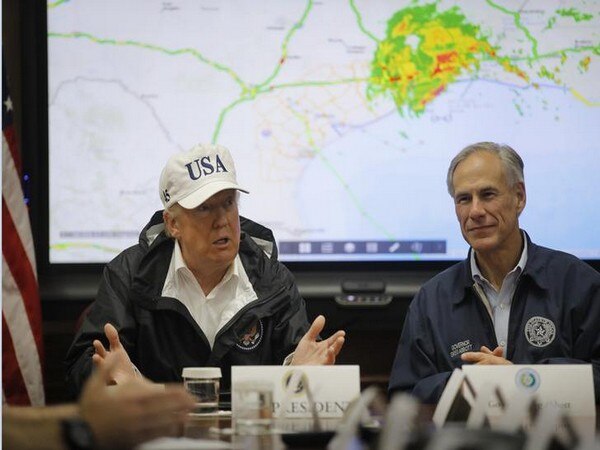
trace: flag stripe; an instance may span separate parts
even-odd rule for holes
[[[3,199],[6,203],[6,207],[10,213],[15,228],[18,234],[18,238],[21,242],[21,246],[24,246],[34,278],[37,278],[35,259],[35,254],[28,212],[24,204],[23,195],[20,178],[16,164],[13,158],[14,152],[10,147],[8,139],[3,136],[3,157],[2,161],[3,167],[2,190]],[[7,235],[3,232],[3,238]],[[3,245],[3,249],[8,247]]]
[[[18,137],[13,126],[13,105],[7,90],[5,64],[2,64],[2,124],[3,128],[2,151],[2,307],[3,390],[3,398],[8,404],[35,405],[43,405],[45,401],[44,394],[42,368],[42,352],[43,348],[42,333],[41,308],[38,288],[35,255],[28,209],[23,195],[21,157],[18,145]]]
[[[3,271],[2,275],[3,293],[3,317],[6,321],[5,324],[13,342],[14,353],[26,388],[32,405],[42,405],[44,401],[43,382],[39,354],[31,351],[37,347],[36,341],[42,332],[35,332],[35,328],[30,326],[31,318],[26,311],[27,302],[25,302],[8,266],[7,261],[3,258]]]
[[[19,175],[22,173],[22,166],[19,153],[18,154],[17,148],[15,132],[13,126],[3,129],[3,138],[5,139],[9,149],[10,149],[12,159]]]
[[[3,399],[11,399],[11,404],[22,405],[30,405],[31,401],[17,360],[13,343],[4,314],[2,316],[2,336],[3,344],[2,365]]]
[[[10,270],[12,281],[15,286],[14,292],[9,292],[8,294],[18,295],[20,303],[25,298],[37,298],[37,283],[28,258],[22,245],[22,241],[19,238],[10,214],[3,197],[2,206],[2,243],[3,249],[4,265],[8,269],[3,271],[3,277],[7,275],[6,270]],[[32,332],[36,336],[35,343],[38,350],[38,354],[42,355],[42,349],[41,310],[39,302],[31,302],[24,302],[25,312]],[[3,299],[6,302],[10,302],[12,297]]]

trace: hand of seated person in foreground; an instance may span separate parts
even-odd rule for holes
[[[313,322],[310,328],[300,341],[295,349],[291,365],[320,365],[333,364],[343,345],[345,340],[345,332],[340,330],[335,333],[327,339],[321,341],[317,341],[319,334],[323,329],[325,324],[325,316],[319,315]]]
[[[482,346],[479,352],[466,352],[461,355],[462,361],[481,365],[508,365],[513,363],[503,357],[503,348],[499,346],[494,349],[493,351],[486,347],[487,346]]]
[[[103,367],[106,363],[106,358],[110,355],[115,355],[110,358],[114,360],[114,366],[110,372],[107,380],[108,384],[122,384],[128,380],[137,378],[136,372],[127,352],[120,342],[118,332],[114,326],[107,322],[104,327],[104,331],[109,343],[110,351],[105,348],[101,341],[95,339],[93,342],[95,353],[92,357],[93,363],[97,369]]]
[[[183,425],[187,418],[187,413],[193,409],[196,400],[181,386],[172,385],[164,387],[139,378],[130,380],[113,387],[105,386],[111,379],[111,374],[120,364],[120,356],[114,352],[109,352],[85,385],[82,392],[79,405],[80,415],[91,426],[98,449],[128,449],[148,440],[163,436],[175,436],[181,434]]]

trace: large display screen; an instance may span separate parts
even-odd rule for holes
[[[466,145],[483,140],[509,144],[523,156],[528,198],[520,223],[536,243],[570,252],[588,260],[600,259],[600,207],[600,3],[557,0],[512,1],[270,0],[102,0],[47,2],[49,143],[49,257],[51,263],[102,263],[137,241],[139,233],[155,210],[159,210],[158,177],[167,158],[200,142],[220,143],[231,150],[238,168],[238,181],[251,192],[241,198],[241,214],[273,229],[284,261],[442,261],[463,259],[467,252],[444,180],[451,157]]]

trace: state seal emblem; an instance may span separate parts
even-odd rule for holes
[[[553,322],[546,318],[538,316],[533,316],[526,323],[524,331],[527,341],[532,345],[536,347],[545,347],[552,343],[556,335],[556,328]]]

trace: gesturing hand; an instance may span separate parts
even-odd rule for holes
[[[136,378],[136,372],[128,354],[122,345],[119,338],[118,332],[114,326],[107,322],[104,327],[104,331],[109,343],[110,351],[105,348],[101,341],[95,339],[93,342],[95,353],[92,357],[93,363],[97,369],[102,367],[106,364],[106,360],[109,354],[114,361],[108,374],[107,384],[121,384],[132,378]]]
[[[503,348],[499,346],[492,351],[487,346],[482,346],[479,352],[466,352],[461,355],[461,360],[465,362],[482,365],[508,365],[513,363],[503,357]]]
[[[180,434],[189,411],[194,407],[195,399],[184,390],[182,386],[167,386],[157,385],[142,379],[133,379],[113,387],[105,387],[111,379],[111,375],[119,364],[119,355],[113,351],[105,355],[101,364],[87,382],[83,389],[80,401],[80,414],[89,424],[93,431],[98,449],[130,449],[143,442],[162,436],[174,436]]]
[[[345,332],[340,330],[325,340],[317,341],[319,334],[323,329],[325,325],[325,316],[319,315],[313,322],[310,328],[297,345],[291,364],[294,365],[320,365],[333,364],[345,341]]]

